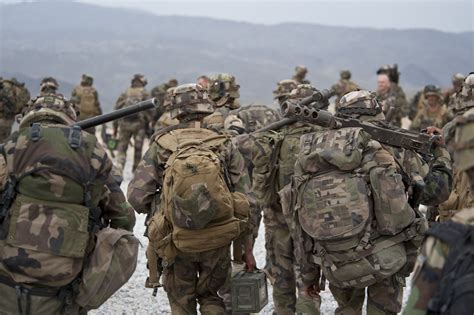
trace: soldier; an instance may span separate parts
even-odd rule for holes
[[[242,193],[248,193],[250,189],[248,176],[244,168],[244,161],[228,137],[200,127],[204,116],[214,113],[214,105],[204,88],[196,84],[187,84],[176,87],[172,97],[172,117],[181,120],[186,117],[186,122],[163,129],[155,135],[149,149],[138,167],[128,189],[128,200],[141,213],[149,213],[159,188],[161,192],[160,211],[154,215],[152,221],[157,224],[150,226],[149,233],[150,242],[157,245],[155,250],[163,260],[163,283],[171,306],[172,314],[196,314],[196,304],[200,303],[200,311],[204,314],[223,314],[225,307],[217,292],[225,283],[230,265],[230,244],[239,234],[239,226],[243,221],[236,219],[242,211],[248,213],[248,202]],[[251,228],[245,230],[244,252],[243,257],[250,271],[256,267],[252,252]],[[201,173],[204,169],[207,174],[205,178]],[[180,175],[174,172],[185,172]],[[224,202],[230,196],[231,200]]]
[[[59,87],[59,85],[56,79],[52,77],[47,77],[43,78],[40,84],[40,92],[39,94],[40,96],[48,94],[56,94]]]
[[[161,105],[165,100],[165,99],[168,89],[177,87],[178,83],[177,79],[173,78],[168,81],[168,82],[155,86],[151,91],[151,97],[154,97],[158,99]],[[158,118],[159,120],[158,113],[157,111],[153,116],[153,121],[152,119],[151,126],[152,126],[156,125]]]
[[[337,96],[335,103],[337,109],[339,102],[340,98],[344,95],[352,91],[356,91],[360,89],[360,87],[354,82],[350,80],[351,78],[351,72],[348,70],[342,70],[340,73],[340,80],[335,84],[331,87],[331,92],[332,94]]]
[[[453,75],[452,80],[452,87],[447,90],[444,94],[444,102],[447,106],[449,110],[452,110],[455,104],[455,98],[457,93],[461,92],[463,85],[463,84],[465,77],[462,73],[457,73]]]
[[[393,105],[395,108],[392,118],[388,117],[386,118],[395,125],[399,127],[401,126],[401,118],[408,115],[410,111],[406,96],[403,90],[399,84],[400,73],[398,70],[398,66],[395,64],[391,66],[387,65],[383,66],[378,69],[376,73],[379,78],[382,73],[388,75],[390,88],[387,94],[382,91],[381,90],[379,102],[380,100],[384,108],[388,105]],[[389,108],[383,110],[386,116]],[[390,100],[390,96],[394,96],[394,100]],[[383,104],[386,99],[388,104]],[[378,90],[379,88],[379,81],[378,82]]]
[[[310,81],[306,79],[306,76],[308,72],[307,66],[300,65],[295,67],[295,73],[293,77],[291,78],[299,84],[310,84]]]
[[[72,102],[75,103],[76,107],[79,111],[78,119],[82,120],[102,114],[102,110],[100,104],[97,90],[93,86],[93,77],[84,73],[81,78],[80,85],[76,86],[72,92],[71,99]],[[88,132],[95,135],[95,126],[86,130]]]
[[[33,100],[23,114],[18,131],[12,134],[2,149],[2,156],[6,162],[0,165],[0,174],[4,175],[1,182],[2,198],[0,212],[0,255],[2,262],[0,266],[0,312],[10,314],[82,314],[91,309],[90,298],[101,304],[127,280],[135,268],[138,251],[138,242],[131,232],[135,223],[135,215],[120,188],[111,175],[112,163],[94,135],[68,126],[76,121],[76,113],[72,103],[58,95],[48,94]],[[112,264],[119,263],[113,268],[129,266],[112,274],[103,266],[94,265],[95,259],[106,253],[96,249],[103,249],[103,235],[121,235],[114,244],[124,249],[120,244],[135,244],[130,257],[123,252],[117,252]],[[85,300],[83,295],[91,292],[100,292],[99,297],[94,294]],[[103,281],[109,281],[106,286],[110,289],[104,290]]]
[[[430,126],[433,126],[441,129],[448,122],[452,119],[446,107],[442,102],[442,96],[440,88],[433,85],[427,85],[424,89],[423,95],[424,103],[424,107],[422,111],[418,113],[416,117],[413,120],[410,129],[417,131],[423,130]]]
[[[406,101],[403,101],[404,97],[403,93],[403,99],[394,87],[398,86],[391,82],[387,74],[382,73],[377,76],[377,98],[378,102],[382,105],[384,114],[388,122],[397,127],[401,127],[401,120],[403,116],[404,109],[404,105]]]
[[[2,143],[9,137],[14,121],[15,115],[19,114],[27,104],[30,98],[30,95],[24,84],[19,82],[14,78],[10,80],[0,78],[0,143]]]
[[[420,203],[430,205],[437,204],[448,198],[452,176],[449,155],[439,140],[433,150],[434,161],[429,165],[412,151],[386,146],[375,141],[360,128],[337,128],[304,135],[300,140],[301,149],[295,165],[295,174],[290,185],[281,192],[284,207],[291,208],[297,228],[296,232],[298,262],[302,270],[302,278],[308,294],[315,294],[319,289],[319,279],[307,275],[317,275],[318,265],[329,282],[331,291],[339,305],[335,314],[361,314],[367,288],[368,293],[367,314],[394,314],[400,312],[405,278],[411,272],[426,223],[416,206]],[[336,115],[345,118],[354,118],[380,125],[384,118],[381,106],[376,102],[375,95],[367,91],[355,91],[342,97]],[[404,186],[410,187],[408,199]]]
[[[203,88],[208,89],[209,87],[210,82],[210,78],[209,77],[205,75],[202,75],[197,78],[196,83],[202,86]]]
[[[287,80],[282,80],[277,83],[277,89],[273,91],[273,95],[276,102],[275,106],[276,105],[279,107],[281,103],[283,103],[289,96],[292,90],[296,89],[298,85],[298,84],[295,80],[285,79]]]
[[[128,116],[117,122],[114,120],[114,138],[119,133],[117,161],[117,167],[122,174],[126,161],[126,155],[128,146],[131,139],[133,136],[134,142],[134,160],[132,170],[135,170],[142,156],[142,147],[147,131],[151,129],[150,123],[151,119],[151,113],[142,113],[144,112],[134,115]],[[139,74],[135,74],[131,81],[131,86],[125,92],[121,94],[116,103],[116,109],[118,109],[132,105],[149,98],[149,94],[145,88],[147,81],[143,75]]]
[[[459,205],[465,210],[458,210],[451,220],[437,225],[426,232],[428,236],[424,242],[415,269],[410,296],[404,311],[405,315],[432,314],[474,314],[474,309],[472,299],[474,298],[472,281],[473,273],[473,258],[472,254],[473,242],[474,209],[472,203]],[[465,104],[465,108],[471,107],[465,112],[454,119],[452,126],[453,139],[449,145],[453,153],[456,170],[465,174],[469,191],[474,191],[474,112],[472,94],[469,98],[465,98],[460,102],[467,101],[472,105]],[[471,91],[474,87],[473,75],[464,82],[463,93],[468,87]]]
[[[474,196],[469,184],[469,177],[465,172],[455,169],[453,188],[448,200],[439,205],[438,210],[431,208],[428,216],[431,221],[435,221],[438,214],[439,216],[438,221],[443,222],[449,220],[461,209],[472,207],[474,206]],[[454,111],[457,116],[453,121],[445,125],[444,130],[444,135],[448,146],[452,146],[452,142],[455,140],[454,133],[455,122],[458,119],[462,119],[463,115],[474,107],[474,74],[470,73],[465,79],[462,90],[456,97]]]
[[[253,173],[253,190],[257,196],[257,200],[263,207],[265,231],[265,246],[267,253],[266,269],[273,281],[273,297],[276,314],[294,314],[296,310],[297,298],[296,292],[297,282],[294,267],[295,263],[293,251],[294,246],[289,227],[281,207],[277,192],[290,182],[293,171],[295,160],[299,150],[299,140],[302,135],[315,131],[317,127],[305,123],[298,122],[281,127],[280,129],[254,134]],[[314,93],[315,89],[311,85],[301,84],[289,94],[289,99],[296,101]]]

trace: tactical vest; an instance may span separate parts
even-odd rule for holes
[[[95,115],[99,114],[98,109],[96,97],[96,92],[94,88],[90,86],[78,86],[75,90],[76,94],[80,99],[80,103],[78,104],[80,113],[79,119],[83,119],[95,116]]]
[[[91,166],[97,139],[74,128],[58,125],[45,127],[35,123],[30,127],[21,129],[5,144],[5,154],[8,167],[9,179],[2,198],[3,205],[7,208],[7,215],[3,223],[4,241],[0,241],[0,255],[4,271],[16,282],[58,287],[66,285],[76,278],[83,268],[84,258],[87,253],[91,233],[98,229],[100,213],[98,206],[105,179],[95,177],[100,165]]]
[[[294,176],[291,183],[292,197],[283,199],[290,200],[291,204],[282,206],[292,208],[304,232],[314,240],[313,256],[315,263],[321,266],[326,278],[333,284],[339,287],[348,287],[363,288],[393,275],[403,268],[408,261],[404,243],[416,237],[421,221],[408,203],[402,178],[398,171],[393,157],[359,128],[342,128],[322,131],[301,136],[301,148],[297,161],[302,173]],[[288,185],[282,192],[289,189]]]
[[[228,245],[239,236],[249,215],[249,204],[244,195],[233,191],[232,185],[229,179],[223,154],[223,147],[229,139],[210,130],[199,128],[187,128],[174,130],[165,134],[158,136],[155,140],[159,146],[172,152],[166,163],[160,205],[160,212],[154,216],[149,227],[149,240],[153,243],[156,251],[160,256],[172,260],[172,246],[183,252],[194,253],[215,249]]]

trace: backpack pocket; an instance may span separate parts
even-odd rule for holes
[[[370,180],[374,204],[374,213],[377,224],[377,231],[383,235],[395,235],[413,223],[415,219],[415,213],[409,204],[404,188],[402,177],[394,168],[375,167],[370,170]]]

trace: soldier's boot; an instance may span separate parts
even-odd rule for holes
[[[367,313],[371,315],[388,315],[400,313],[402,306],[403,292],[404,278],[400,278],[397,274],[390,278],[386,279],[379,283],[369,286],[367,290],[368,294],[367,303]]]
[[[310,315],[320,315],[321,298],[320,296],[312,298],[305,294],[300,293],[297,300],[295,308],[296,308],[296,313],[299,315],[299,314]]]
[[[339,288],[330,284],[329,287],[332,294],[338,304],[338,306],[334,313],[337,315],[361,315],[364,302],[365,298],[365,289],[345,289]]]

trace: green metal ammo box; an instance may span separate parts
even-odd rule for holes
[[[234,312],[257,313],[268,303],[268,297],[266,275],[261,271],[258,270],[252,273],[243,271],[238,272],[232,277],[231,284],[232,310]]]

